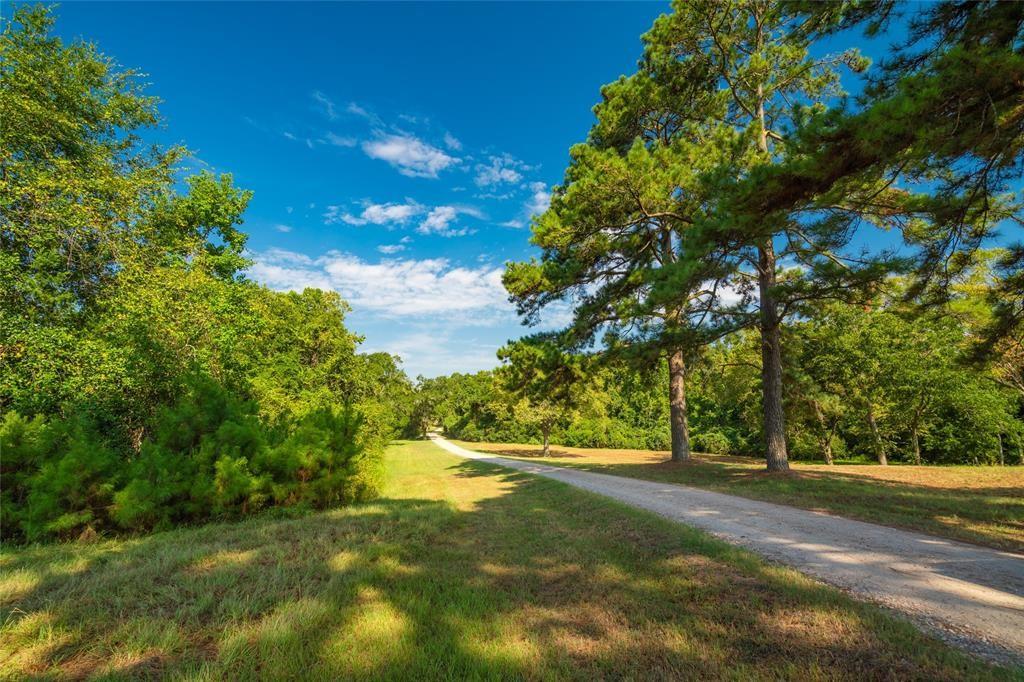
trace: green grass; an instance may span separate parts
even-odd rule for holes
[[[653,451],[554,447],[546,463],[635,478],[693,486],[825,512],[881,524],[907,528],[1002,549],[1024,551],[1024,466],[933,466],[844,464],[834,466],[793,462],[790,474],[766,474],[763,461],[745,457],[698,455],[685,465],[668,462],[667,452]],[[467,448],[517,458],[537,458],[541,446],[454,441]]]
[[[555,482],[453,457],[427,442],[394,444],[387,453],[388,485],[380,501],[293,519],[262,518],[128,539],[5,550],[0,565],[0,673],[9,678],[162,676],[181,679],[481,679],[712,678],[737,679],[1012,679],[1021,672],[990,667],[967,657],[879,610],[686,528]]]

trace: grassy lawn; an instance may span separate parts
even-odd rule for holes
[[[0,671],[6,678],[163,676],[185,679],[298,679],[380,678],[401,679],[557,678],[894,679],[1010,679],[1021,672],[992,668],[964,656],[877,609],[680,526],[554,482],[453,457],[425,441],[394,444],[387,454],[389,484],[380,501],[293,519],[264,518],[164,533],[141,538],[4,550],[0,567]]]
[[[551,456],[543,460],[552,464],[648,480],[683,484],[831,513],[872,522],[903,527],[1004,549],[1024,551],[1024,467],[930,466],[845,464],[835,465],[792,463],[792,473],[768,475],[761,460],[731,456],[698,455],[685,465],[668,462],[669,452],[634,450],[552,447]],[[537,458],[540,453],[540,445],[456,442],[469,449],[521,458]]]

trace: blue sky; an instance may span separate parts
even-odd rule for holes
[[[195,152],[194,166],[233,173],[237,185],[255,191],[244,225],[254,263],[250,276],[276,289],[332,288],[352,304],[349,327],[365,337],[364,350],[397,353],[411,377],[493,368],[497,347],[529,331],[520,325],[500,283],[504,262],[530,257],[528,217],[546,207],[550,186],[560,182],[571,144],[585,140],[601,85],[635,71],[643,33],[669,6],[667,2],[589,3],[100,3],[66,2],[57,9],[57,31],[66,38],[85,37],[122,65],[145,72],[150,93],[161,98],[165,126],[148,137],[163,144],[184,143]],[[867,42],[856,32],[814,47],[816,52],[837,52],[854,45],[876,58],[897,34]],[[542,325],[565,323],[566,311],[553,310]],[[855,93],[860,84],[848,75],[844,84]]]
[[[66,38],[85,36],[122,65],[145,72],[150,93],[161,97],[166,126],[152,137],[163,143],[184,143],[197,154],[197,164],[233,174],[238,185],[255,191],[244,224],[255,263],[251,276],[275,288],[331,287],[352,304],[349,327],[366,337],[364,349],[399,353],[411,377],[494,367],[497,347],[524,333],[499,283],[504,261],[530,256],[528,216],[546,205],[548,188],[561,179],[570,145],[586,138],[601,85],[633,71],[641,50],[640,36],[668,3],[469,4],[339,3],[67,3],[59,6],[57,31]]]

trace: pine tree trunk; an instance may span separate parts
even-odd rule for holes
[[[922,463],[919,434],[920,427],[920,423],[926,404],[926,400],[922,399],[915,410],[911,425],[911,435],[914,461],[916,465],[921,465]]]
[[[773,245],[770,240],[759,248],[759,270],[760,324],[762,359],[763,422],[766,445],[766,462],[768,471],[785,471],[789,469],[785,432],[782,386],[781,333],[777,307],[772,291],[775,284],[775,257]]]
[[[869,402],[867,412],[868,421],[872,432],[874,444],[877,460],[880,465],[887,465],[887,456],[885,451],[884,444],[881,438],[875,417],[873,408]]]
[[[690,444],[689,440],[685,382],[685,363],[683,351],[674,351],[668,359],[670,383],[669,384],[672,460],[677,462],[689,460],[690,455]]]
[[[822,444],[824,457],[827,465],[834,465],[832,447],[833,431],[828,428],[820,403],[816,400],[811,400],[813,405],[818,423],[822,433]]]
[[[550,446],[549,442],[550,428],[544,427],[542,430],[543,443],[542,456],[545,457],[549,456]]]

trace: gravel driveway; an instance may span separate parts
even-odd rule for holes
[[[991,659],[1009,663],[1024,663],[1024,555],[971,545],[937,537],[695,488],[569,469],[473,452],[432,434],[434,443],[453,454],[554,479],[625,503],[702,530],[847,591],[897,610],[953,643]]]

